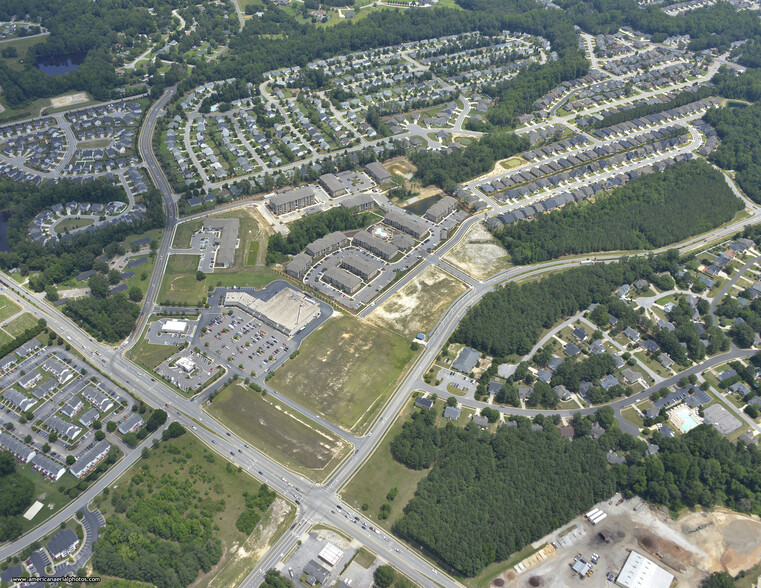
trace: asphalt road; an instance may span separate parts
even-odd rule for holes
[[[244,582],[245,586],[258,586],[266,570],[276,564],[297,543],[298,535],[313,523],[328,524],[359,540],[422,586],[459,586],[458,582],[433,568],[414,551],[390,537],[386,538],[361,528],[360,524],[352,522],[358,514],[341,500],[337,492],[357,471],[378,445],[412,391],[421,387],[423,373],[471,306],[499,284],[579,265],[588,258],[601,262],[618,260],[621,254],[603,254],[541,264],[535,266],[510,268],[486,280],[471,284],[470,290],[453,303],[433,331],[424,351],[367,435],[353,439],[355,452],[341,465],[325,485],[315,484],[292,472],[247,445],[204,412],[198,402],[181,396],[127,360],[123,354],[139,334],[152,310],[177,220],[177,208],[172,191],[152,151],[151,136],[162,110],[176,90],[171,87],[148,112],[139,137],[139,149],[153,180],[161,192],[167,213],[166,233],[157,254],[157,263],[148,288],[136,330],[127,342],[116,348],[97,343],[57,310],[42,302],[10,280],[4,280],[12,296],[25,309],[48,321],[49,326],[63,335],[99,368],[134,394],[152,406],[165,408],[173,419],[182,423],[210,447],[268,484],[291,501],[298,495],[299,503],[296,527],[282,536]],[[149,439],[113,468],[97,483],[58,514],[20,539],[0,549],[0,558],[4,558],[43,536],[88,503],[108,484],[116,480],[129,469]],[[480,215],[464,222],[456,234],[434,254],[428,256],[377,303],[389,297],[428,265],[441,262],[441,256],[455,244],[472,224],[481,220]],[[759,221],[759,209],[755,208],[750,217],[680,244],[680,249],[686,251],[701,247],[707,243],[733,234],[745,226]],[[749,355],[751,351],[733,350],[660,383],[658,388],[691,373],[697,373],[717,363]],[[610,404],[617,411],[650,393],[646,392]],[[529,416],[559,412],[505,408],[504,412]],[[467,405],[479,407],[483,404],[468,400]],[[594,412],[597,408],[587,408],[579,412]],[[351,513],[347,519],[342,512]]]

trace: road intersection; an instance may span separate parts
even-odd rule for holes
[[[204,411],[201,400],[183,397],[125,358],[125,353],[137,340],[155,306],[155,299],[165,268],[178,217],[176,199],[154,154],[151,142],[157,120],[176,91],[171,87],[148,111],[139,138],[139,150],[152,179],[161,193],[167,215],[166,228],[135,331],[126,342],[115,348],[97,343],[61,313],[10,280],[3,280],[3,290],[26,310],[45,320],[53,330],[70,338],[71,344],[88,356],[97,356],[97,367],[138,397],[154,407],[164,407],[173,419],[184,425],[210,447],[266,483],[290,500],[298,498],[296,526],[284,534],[244,581],[244,586],[259,586],[268,568],[274,567],[297,543],[301,534],[313,523],[328,525],[357,539],[421,586],[460,586],[459,582],[436,569],[419,554],[394,538],[362,529],[363,516],[341,501],[340,490],[375,450],[413,391],[425,388],[421,377],[468,310],[486,294],[505,282],[541,276],[557,270],[581,265],[583,261],[611,262],[621,258],[621,254],[599,254],[523,267],[511,267],[483,281],[468,279],[469,290],[451,305],[433,331],[423,352],[389,401],[367,435],[361,437],[342,435],[354,445],[354,450],[325,484],[312,483],[247,445]],[[0,549],[0,558],[5,558],[45,535],[86,505],[108,485],[118,481],[139,457],[142,447],[147,447],[160,432],[156,432],[141,445],[128,454],[94,485],[59,513],[20,539]],[[472,225],[484,219],[482,214],[464,221],[455,235],[435,252],[427,256],[391,289],[378,298],[379,305],[431,264],[443,264],[441,257],[458,242]],[[750,216],[679,244],[678,248],[685,253],[703,247],[708,243],[729,236],[761,219],[761,209],[752,207]],[[713,365],[740,357],[747,357],[751,352],[732,348],[730,352],[713,358],[658,384],[659,388],[674,383],[683,376],[700,372]],[[503,413],[520,415],[594,413],[598,407],[564,411],[531,410],[501,407]],[[620,418],[621,409],[649,395],[650,389],[610,404]],[[467,405],[480,410],[486,403],[465,399]],[[495,206],[488,214],[500,213],[504,207]],[[370,307],[359,316],[369,313]]]

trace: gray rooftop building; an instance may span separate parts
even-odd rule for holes
[[[235,259],[240,223],[240,219],[236,218],[209,218],[204,221],[203,226],[204,230],[219,232],[218,240],[213,243],[218,247],[215,259],[215,265],[219,267],[229,267],[233,265]]]
[[[23,412],[25,412],[33,407],[36,402],[14,389],[10,388],[3,392],[3,398],[9,402],[14,407]]]
[[[138,414],[133,414],[125,420],[120,426],[119,424],[118,431],[123,435],[131,432],[135,432],[141,428],[145,423],[142,417]]]
[[[348,191],[333,173],[326,173],[319,177],[319,182],[331,198],[332,197],[337,197],[344,194]]]
[[[425,213],[424,217],[435,223],[439,222],[454,210],[457,208],[457,200],[450,196],[445,196],[432,205]]]
[[[306,246],[305,252],[314,259],[321,257],[335,250],[348,243],[348,239],[345,234],[339,231],[335,231],[315,240],[315,241]]]
[[[366,231],[360,231],[354,235],[353,240],[354,245],[365,249],[387,261],[392,259],[398,254],[398,250],[396,246],[370,234]]]
[[[347,209],[357,209],[358,212],[362,212],[374,208],[375,202],[372,197],[365,195],[354,195],[356,196],[349,197],[343,200],[340,204],[341,207]]]
[[[24,463],[28,463],[35,455],[35,451],[2,430],[0,433],[0,448],[13,454],[14,458]]]
[[[312,262],[312,257],[305,253],[299,253],[290,261],[286,267],[286,274],[296,278],[301,279],[306,273]]]
[[[354,294],[362,287],[362,280],[357,276],[341,268],[333,266],[327,269],[323,274],[323,280],[328,283],[348,294]]]
[[[365,281],[370,281],[377,275],[379,270],[376,266],[365,259],[354,253],[349,253],[342,258],[341,263],[341,267],[360,277]]]
[[[366,165],[365,169],[370,177],[379,184],[389,181],[391,178],[391,173],[386,170],[379,162],[373,162]]]
[[[388,212],[383,221],[386,224],[410,235],[420,240],[428,231],[428,227],[424,221],[415,215],[402,213],[396,210],[392,210]]]
[[[465,347],[460,353],[452,366],[455,370],[468,374],[474,369],[480,357],[480,352],[474,349],[467,347]]]
[[[69,468],[72,474],[80,480],[90,474],[108,456],[111,446],[107,441],[103,440],[95,444],[92,449],[83,455]]]
[[[270,198],[268,205],[275,215],[280,215],[311,205],[316,202],[314,188],[310,186],[304,186],[299,188],[275,195]]]

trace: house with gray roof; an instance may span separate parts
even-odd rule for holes
[[[469,374],[475,367],[481,355],[477,350],[467,347],[465,347],[460,353],[451,367],[456,370],[466,374]]]
[[[443,413],[444,418],[451,421],[456,420],[460,417],[461,411],[458,407],[454,406],[446,406]]]

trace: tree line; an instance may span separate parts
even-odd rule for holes
[[[455,150],[448,153],[420,150],[411,152],[410,158],[417,168],[415,175],[424,186],[435,184],[448,192],[453,193],[457,190],[457,184],[490,171],[498,160],[506,158],[529,149],[530,143],[526,137],[503,131],[490,133],[462,149]]]
[[[338,207],[329,210],[304,217],[293,222],[289,227],[290,231],[287,237],[283,237],[280,233],[273,234],[269,239],[266,260],[268,264],[278,262],[284,254],[295,255],[301,252],[310,243],[332,232],[358,229],[370,224],[372,217],[369,213],[358,214],[353,211]]]
[[[729,441],[708,425],[702,425],[682,436],[666,439],[656,432],[652,441],[661,447],[657,454],[645,456],[648,444],[619,430],[612,409],[603,406],[594,417],[577,414],[572,420],[574,441],[564,440],[557,429],[560,418],[539,416],[532,422],[542,427],[532,431],[530,419],[512,416],[514,426],[503,426],[494,434],[480,431],[472,423],[461,429],[449,423],[441,429],[434,426],[435,419],[414,415],[412,427],[407,427],[391,441],[393,445],[403,442],[412,449],[401,458],[392,450],[392,455],[403,464],[419,462],[411,453],[421,451],[420,459],[432,468],[392,529],[397,535],[432,554],[459,576],[474,576],[493,561],[501,561],[620,490],[627,498],[636,495],[675,512],[684,507],[721,505],[743,512],[761,514],[761,452],[757,447]],[[626,464],[608,466],[604,455],[611,449],[625,456]],[[589,435],[595,420],[606,431],[595,441]]]
[[[659,248],[714,228],[732,219],[736,212],[743,208],[743,203],[732,192],[720,172],[704,162],[698,160],[676,164],[661,173],[642,176],[607,194],[598,194],[594,200],[578,204],[571,204],[548,214],[541,214],[528,221],[513,223],[495,231],[495,235],[510,254],[515,264],[530,264],[545,261],[567,255],[601,251],[650,249]]]
[[[617,263],[599,264],[571,269],[560,273],[552,274],[538,281],[520,284],[510,283],[487,294],[469,310],[451,337],[449,341],[463,343],[489,355],[502,357],[513,354],[523,355],[529,352],[538,339],[542,331],[551,327],[562,318],[568,317],[586,308],[591,304],[606,301],[614,290],[620,286],[676,266],[677,252],[669,252],[662,255],[646,258],[630,258]]]

